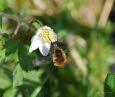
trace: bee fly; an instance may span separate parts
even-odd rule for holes
[[[64,65],[67,61],[67,57],[64,51],[58,46],[56,45],[58,44],[53,44],[53,62],[55,66],[59,66],[60,67],[64,66]]]
[[[33,64],[36,64],[35,69],[39,69],[42,65],[43,66],[47,64],[50,64],[52,60],[54,65],[54,66],[61,67],[65,66],[64,65],[67,61],[67,57],[65,52],[63,52],[65,51],[61,49],[57,44],[58,43],[54,43],[53,46],[51,54],[48,56],[42,56],[37,49],[37,52],[36,50],[37,56],[35,60],[33,60]],[[53,56],[50,56],[51,55]]]

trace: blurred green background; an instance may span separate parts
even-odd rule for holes
[[[108,72],[115,72],[115,5],[114,0],[0,0],[0,97],[104,97],[104,81],[106,76]],[[30,27],[30,22],[35,19],[38,20],[44,25],[50,26],[54,30],[58,36],[58,40],[62,42],[58,45],[66,51],[64,52],[68,52],[68,61],[64,67],[60,68],[53,65],[52,60],[49,61],[47,57],[43,57],[39,54],[39,50],[29,53],[29,47],[31,43],[31,39],[37,30],[33,27],[34,26]],[[51,52],[48,57],[53,56],[52,55],[52,49]],[[40,64],[45,65],[39,67]],[[37,27],[39,28],[39,23]]]

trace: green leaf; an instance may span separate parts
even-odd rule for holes
[[[15,53],[16,52],[17,44],[16,42],[10,39],[6,41],[5,42],[4,49],[5,47],[6,51],[5,55],[8,56],[12,53]]]
[[[37,96],[42,88],[41,86],[40,86],[36,88],[30,97],[37,97]]]
[[[106,78],[105,80],[104,87],[104,97],[115,97],[115,73],[109,73]]]
[[[40,79],[41,75],[42,77],[43,72],[44,71],[40,69],[39,71],[34,70],[22,73],[24,74],[24,79],[25,79],[38,84],[41,80]]]
[[[16,97],[16,94],[18,90],[15,88],[11,88],[6,91],[5,92],[3,95],[3,97]]]
[[[40,25],[37,23],[35,22],[31,24],[37,29],[40,28]]]
[[[12,83],[11,82],[11,81],[5,73],[5,69],[4,71],[1,67],[0,70],[0,89],[5,89],[10,87]]]
[[[43,86],[46,82],[48,80],[49,76],[41,83],[41,85],[36,88],[30,97],[37,97],[37,94],[38,96]]]
[[[13,87],[15,87],[21,85],[23,80],[23,71],[19,64],[18,64],[15,69],[13,73]]]
[[[34,69],[34,65],[33,64],[32,65],[33,57],[28,55],[29,52],[26,48],[26,46],[21,46],[19,49],[18,55],[19,59],[19,61],[21,68],[25,71],[29,71]]]
[[[23,94],[23,97],[30,97],[30,96],[35,88],[35,86],[33,86],[33,85],[29,83],[26,83],[18,87],[19,89],[20,91],[21,89],[21,93]]]
[[[11,81],[9,80],[3,79],[5,78],[0,78],[0,87],[1,89],[5,89],[11,86]]]

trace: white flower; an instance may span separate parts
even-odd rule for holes
[[[29,51],[31,54],[32,51],[37,49],[38,47],[40,51],[43,56],[47,56],[49,52],[51,46],[51,42],[52,43],[57,41],[57,36],[51,28],[47,26],[44,26],[42,27],[38,30],[37,30],[36,34],[32,37],[31,44]]]

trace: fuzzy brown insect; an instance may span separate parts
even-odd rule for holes
[[[60,67],[64,66],[64,65],[67,61],[67,57],[64,51],[58,46],[57,45],[57,44],[52,45],[54,46],[53,55],[53,62],[55,66],[59,66]]]

